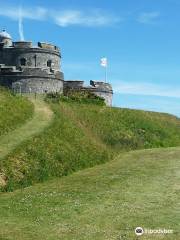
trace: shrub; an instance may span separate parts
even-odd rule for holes
[[[103,98],[96,95],[87,90],[72,90],[68,89],[70,90],[66,91],[65,95],[58,93],[47,93],[46,97],[46,101],[50,101],[49,100],[54,103],[61,102],[59,101],[66,102],[75,102],[79,103],[92,104],[101,105],[101,106],[105,105],[105,101]]]

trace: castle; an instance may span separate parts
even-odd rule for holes
[[[56,92],[63,93],[67,89],[78,90],[83,91],[87,90],[98,96],[103,97],[105,100],[106,105],[111,106],[113,93],[111,85],[107,83],[99,81],[90,81],[90,86],[84,86],[84,81],[68,81],[64,79],[64,75],[61,69],[61,54],[60,50],[57,46],[47,43],[42,42],[38,42],[37,46],[33,46],[32,42],[24,41],[19,41],[13,42],[11,36],[4,29],[0,34],[0,85],[11,88],[14,92],[25,93],[41,93]]]

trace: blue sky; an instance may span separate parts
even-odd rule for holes
[[[97,80],[103,80],[104,76],[104,70],[100,65],[100,58],[104,56],[108,57],[108,81],[113,84],[114,92],[114,106],[135,108],[167,112],[180,116],[180,31],[179,27],[180,23],[180,0],[87,0],[35,0],[27,1],[19,0],[7,1],[0,0],[0,28],[6,28],[15,41],[20,39],[18,27],[20,14],[22,18],[21,31],[21,38],[24,35],[25,40],[32,40],[34,43],[38,41],[46,41],[57,44],[61,48],[62,54],[62,68],[65,74],[65,79],[74,79],[85,80],[87,84],[90,79]]]

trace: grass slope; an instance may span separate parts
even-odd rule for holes
[[[99,164],[111,159],[113,155],[111,149],[110,150],[94,136],[86,135],[88,131],[85,130],[78,125],[75,121],[65,114],[64,107],[63,105],[53,105],[54,117],[52,124],[41,134],[33,137],[27,141],[10,154],[9,157],[1,161],[1,168],[3,168],[6,176],[8,176],[8,182],[7,189],[11,190],[17,187],[23,186],[24,187],[39,181],[43,181],[55,176],[61,176],[66,175],[74,171]]]
[[[54,112],[54,119],[51,125],[41,134],[32,138],[25,142],[1,162],[1,167],[8,179],[8,184],[5,190],[12,190],[21,186],[28,186],[36,182],[44,181],[53,177],[62,176],[84,168],[90,167],[110,160],[120,152],[135,149],[158,147],[176,146],[180,145],[180,121],[176,117],[165,114],[123,109],[110,108],[88,104],[61,103],[59,104],[51,104],[51,107]]]
[[[88,127],[92,133],[96,134],[105,144],[111,147],[119,152],[121,149],[125,150],[129,150],[143,148],[163,147],[176,146],[180,145],[180,119],[174,116],[167,114],[128,109],[112,108],[102,107],[90,105],[89,106],[83,105],[69,104],[65,104],[66,108],[71,108],[71,112],[72,110],[81,123],[82,122],[84,126]]]
[[[155,239],[176,240],[180,240],[180,229],[179,202],[180,194],[179,190],[180,172],[180,148],[143,150],[120,154],[116,159],[108,163],[84,170],[66,177],[59,179],[55,179],[51,181],[11,193],[1,194],[0,201],[0,239],[7,240],[28,240],[32,239],[36,240],[56,240],[54,239],[70,240],[74,239],[81,240],[102,240],[106,239],[111,240],[133,240],[137,239],[148,240]],[[175,233],[164,235],[159,234],[153,235],[145,235],[137,238],[134,233],[134,229],[138,226],[150,229],[172,229]]]
[[[11,92],[6,90],[2,88],[0,88],[0,137],[5,134],[12,130],[13,130],[18,127],[25,123],[26,120],[32,117],[33,113],[33,104],[30,102],[25,98],[18,96],[14,96]]]
[[[31,101],[35,103],[34,106],[35,106],[34,111],[33,117],[22,126],[14,130],[3,136],[1,136],[0,143],[0,159],[4,158],[10,153],[19,145],[24,141],[31,137],[32,136],[39,133],[49,124],[50,124],[53,114],[53,113],[46,103],[41,99],[31,99]]]
[[[150,229],[164,228],[173,230],[174,234],[164,235],[145,235],[140,238],[147,240],[156,239],[176,240],[180,239],[180,219],[178,214],[179,208],[179,186],[180,148],[163,148],[151,150],[129,151],[137,149],[176,146],[180,145],[180,121],[176,117],[166,114],[123,109],[109,108],[92,104],[62,103],[49,103],[54,114],[52,118],[52,113],[44,102],[38,99],[34,101],[35,107],[35,113],[34,118],[21,127],[5,135],[2,135],[0,140],[1,146],[8,142],[10,146],[0,161],[0,176],[6,177],[7,185],[3,190],[11,190],[47,180],[45,183],[8,193],[0,193],[0,240],[20,240],[39,239],[50,240],[61,239],[65,240],[76,239],[80,240],[123,239],[137,239],[133,230],[138,226]],[[11,100],[8,104],[11,106],[14,99],[18,101],[25,101],[21,98],[10,95]],[[57,178],[87,167],[92,167],[65,177]],[[6,132],[17,127],[15,123],[11,123]],[[108,161],[108,163],[94,167],[93,166]],[[7,105],[7,98],[6,96],[3,104]],[[51,124],[47,128],[47,124],[52,119]],[[16,136],[20,136],[20,142]]]

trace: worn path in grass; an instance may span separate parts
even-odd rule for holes
[[[31,137],[32,136],[41,132],[45,127],[49,125],[52,119],[53,115],[53,113],[46,103],[42,100],[44,99],[39,98],[33,99],[35,98],[28,98],[33,102],[34,106],[34,113],[33,118],[25,123],[24,125],[17,129],[3,136],[1,136],[0,141],[0,159],[4,158],[19,145],[24,141]]]

